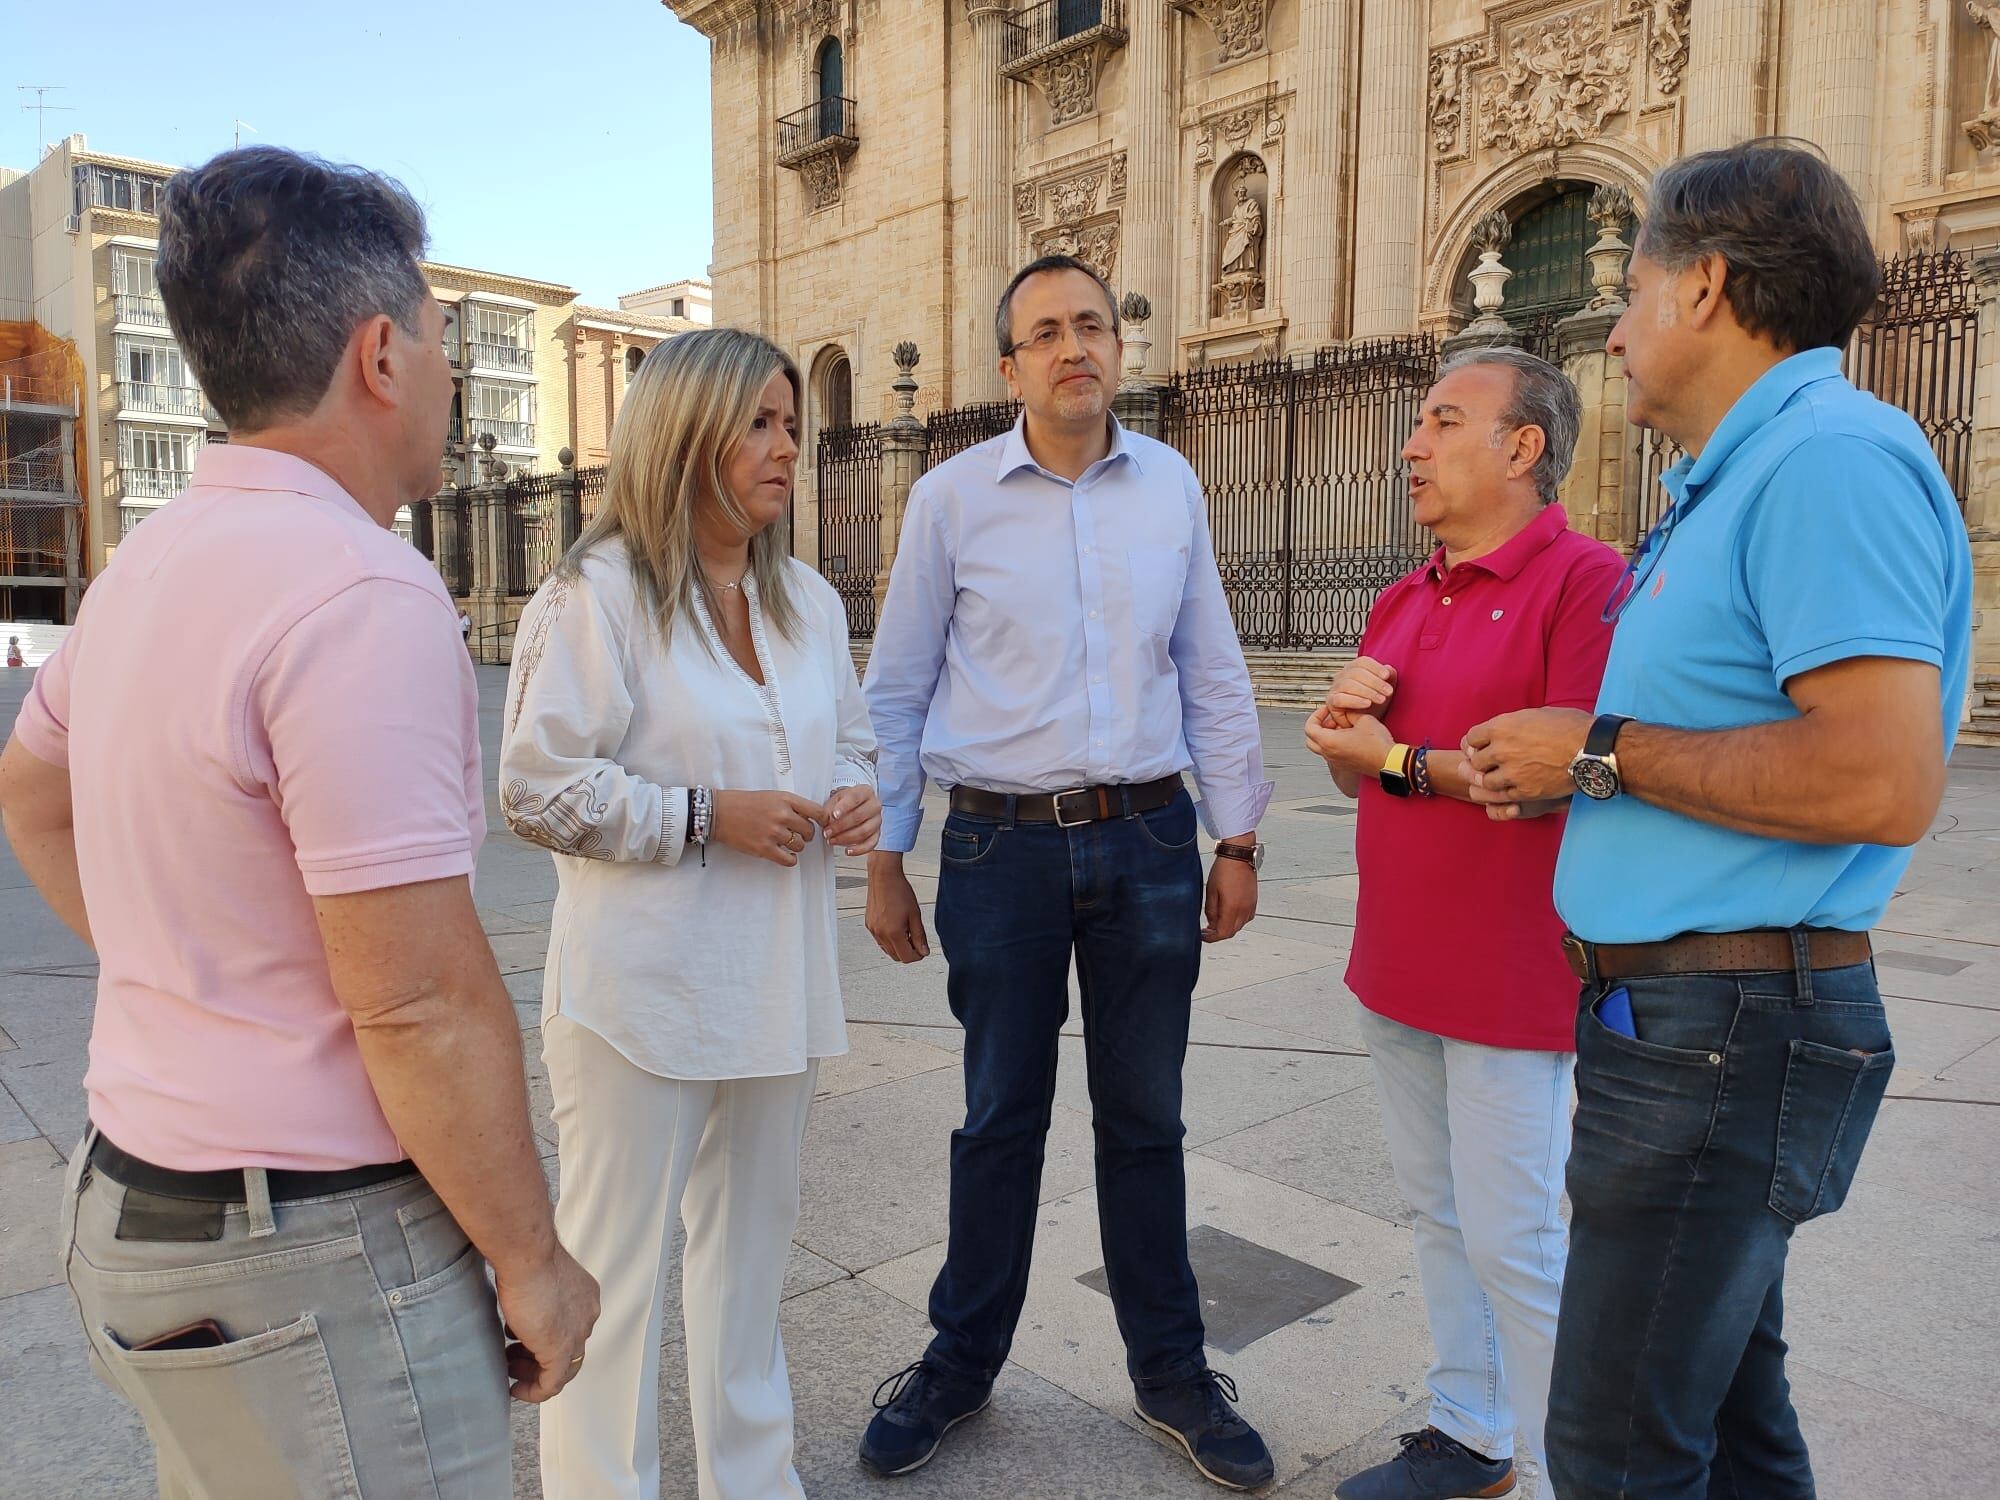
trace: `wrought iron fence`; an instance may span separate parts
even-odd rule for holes
[[[933,466],[978,443],[1009,431],[1020,415],[1020,406],[1012,400],[971,404],[934,413],[926,421],[929,463]]]
[[[833,584],[845,605],[851,637],[872,637],[875,624],[875,585],[880,553],[882,447],[880,424],[822,429],[817,439],[816,456],[820,572]]]
[[[456,597],[467,597],[472,591],[473,561],[469,492],[458,490],[433,502],[435,559],[449,592]]]
[[[1884,262],[1882,292],[1870,316],[1855,333],[1846,350],[1845,368],[1853,384],[1906,411],[1921,427],[1962,506],[1969,490],[1978,308],[1970,263],[1959,252],[1911,253]]]
[[[432,500],[412,502],[409,508],[411,523],[409,540],[414,548],[423,556],[434,561],[436,556],[435,506]]]
[[[799,157],[821,142],[832,139],[858,140],[857,109],[855,100],[849,97],[832,95],[815,100],[803,108],[778,119],[778,158],[782,163]]]
[[[594,521],[603,502],[605,492],[607,469],[604,465],[575,469],[579,535],[582,528],[586,528]],[[572,546],[576,538],[572,537],[568,540]]]
[[[568,482],[565,474],[527,476],[502,486],[499,500],[504,519],[504,560],[506,593],[517,596],[532,593],[552,570],[564,551],[564,511],[568,497]]]
[[[1309,363],[1286,359],[1207,369],[1173,378],[1166,403],[1164,435],[1188,458],[1203,483],[1220,574],[1244,644],[1280,648],[1351,646],[1357,642],[1376,594],[1420,562],[1430,549],[1425,533],[1411,521],[1401,452],[1439,361],[1434,338],[1417,334],[1319,352]]]

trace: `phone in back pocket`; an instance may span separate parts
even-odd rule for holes
[[[1627,1038],[1637,1039],[1629,991],[1621,985],[1610,990],[1599,1000],[1594,1008],[1597,1018],[1608,1029]]]

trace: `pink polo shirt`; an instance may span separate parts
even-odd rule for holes
[[[13,731],[27,751],[70,771],[80,875],[101,969],[85,1086],[92,1120],[115,1144],[155,1164],[194,1171],[246,1166],[339,1170],[403,1157],[364,1070],[352,1028],[331,987],[312,898],[470,874],[484,831],[476,688],[452,603],[433,566],[378,524],[323,470],[292,456],[236,444],[203,447],[189,488],[132,532],[86,595],[77,626],[39,672]]]
[[[1479,1044],[1540,1050],[1572,1050],[1578,989],[1559,948],[1563,928],[1551,892],[1565,816],[1494,823],[1479,806],[1447,798],[1391,798],[1374,778],[1363,778],[1357,811],[1356,852],[1360,891],[1347,983],[1367,1008],[1413,1028]],[[1569,529],[1559,502],[1545,507],[1528,526],[1492,553],[1445,570],[1443,549],[1377,598],[1361,642],[1361,652],[1396,668],[1395,690],[1383,721],[1399,742],[1455,751],[1471,727],[1502,712],[1542,706],[1593,708],[1613,632],[1600,616],[1624,566],[1612,548]]]

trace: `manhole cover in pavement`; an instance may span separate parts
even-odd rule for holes
[[[1209,1225],[1200,1225],[1188,1231],[1189,1256],[1200,1288],[1207,1342],[1226,1353],[1237,1354],[1258,1340],[1359,1289],[1358,1284]],[[1083,1284],[1108,1295],[1107,1274],[1102,1266],[1077,1278]]]

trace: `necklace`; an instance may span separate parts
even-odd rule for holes
[[[737,591],[741,588],[743,577],[747,575],[748,569],[735,580],[722,582],[712,579],[703,567],[700,571],[703,581],[712,588],[728,591]]]

